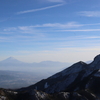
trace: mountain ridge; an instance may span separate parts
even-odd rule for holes
[[[5,59],[0,61],[0,62],[10,60],[14,60],[19,61],[25,63],[30,63],[28,62],[21,61],[11,56],[12,57],[9,57]],[[31,62],[31,64],[34,63],[41,63],[52,62],[56,62],[65,63],[69,63],[67,62],[63,62],[57,61],[45,60],[47,61],[35,62]]]

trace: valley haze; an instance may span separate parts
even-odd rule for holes
[[[41,80],[50,76],[50,75],[54,75],[53,74],[62,70],[71,65],[71,63],[53,62],[55,61],[43,61],[39,63],[26,63],[18,60],[13,57],[10,57],[4,60],[0,61],[0,88],[19,88],[28,86],[32,84],[34,84],[40,80]]]
[[[43,61],[39,63],[34,63],[36,62],[32,63],[26,63],[18,60],[13,57],[10,57],[4,60],[0,61],[0,69],[3,70],[7,70],[22,71],[32,71],[33,69],[33,72],[36,68],[39,72],[39,70],[42,72],[41,68],[42,69],[44,70],[45,68],[45,72],[47,68],[49,72],[50,67],[53,72],[55,68],[55,72],[56,71],[60,69],[64,69],[63,68],[67,67],[73,63],[65,63],[61,62],[49,61]]]

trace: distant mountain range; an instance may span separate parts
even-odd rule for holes
[[[26,63],[18,60],[12,57],[10,57],[2,61],[0,61],[0,70],[4,70],[19,71],[34,71],[32,72],[37,71],[44,68],[44,69],[49,71],[52,70],[56,72],[71,65],[71,63],[65,63],[59,62],[49,61],[45,61],[38,63]],[[42,70],[41,71],[42,73]]]
[[[32,84],[34,84],[40,80],[48,77],[51,75],[52,75],[57,72],[69,66],[71,64],[69,63],[54,62],[52,61],[45,61],[38,63],[26,63],[18,60],[12,57],[10,57],[2,61],[0,61],[0,88],[19,88],[28,86]]]

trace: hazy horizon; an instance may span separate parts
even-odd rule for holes
[[[66,63],[73,64],[79,62],[80,60],[76,62],[66,62],[56,61],[48,60],[37,62],[32,61],[34,62],[26,62],[22,60],[12,57],[7,57],[9,58],[6,58],[2,60],[0,60],[0,62],[4,61],[8,59],[14,59],[24,63],[31,63],[29,64],[33,63],[37,63],[48,62],[53,62],[60,63],[58,62],[62,63]],[[92,60],[82,61],[87,63],[89,62],[92,62],[94,58]]]

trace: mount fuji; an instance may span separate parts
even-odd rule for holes
[[[13,57],[10,57],[2,61],[0,61],[0,63],[5,64],[15,64],[13,63],[18,64],[24,63],[26,62],[22,62],[18,60]]]

